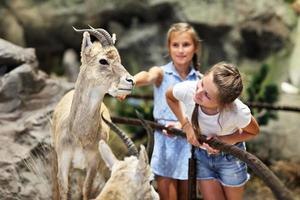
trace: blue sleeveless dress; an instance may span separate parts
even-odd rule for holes
[[[171,137],[164,135],[161,131],[157,130],[154,133],[154,147],[151,162],[152,171],[156,175],[182,180],[188,180],[188,160],[190,157],[190,145],[185,138],[178,136]],[[157,122],[165,125],[168,122],[173,121],[177,121],[176,117],[170,109],[166,101],[165,93],[170,86],[173,86],[177,83],[187,80],[197,80],[200,74],[199,72],[195,71],[192,67],[188,75],[185,80],[181,80],[181,79],[174,66],[172,62],[162,66],[164,73],[163,81],[159,87],[154,86],[154,107],[153,116]]]

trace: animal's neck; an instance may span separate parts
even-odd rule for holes
[[[105,87],[100,85],[96,85],[92,82],[86,79],[84,75],[79,74],[77,82],[76,82],[74,94],[72,103],[69,117],[70,123],[70,131],[76,136],[84,134],[86,137],[90,137],[91,140],[96,139],[98,130],[100,129],[101,123],[101,119],[100,115],[101,104],[105,94]]]

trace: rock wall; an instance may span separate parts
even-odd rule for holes
[[[79,43],[81,35],[73,31],[72,27],[85,28],[89,24],[96,27],[102,27],[117,34],[118,41],[117,46],[120,50],[123,63],[129,68],[132,73],[153,65],[163,64],[168,60],[165,39],[166,32],[170,24],[180,21],[187,21],[195,27],[203,41],[203,70],[210,65],[222,60],[230,60],[241,65],[247,61],[254,67],[273,54],[289,47],[290,41],[290,34],[296,23],[296,14],[290,6],[282,0],[263,1],[259,0],[246,0],[242,2],[238,0],[227,1],[207,0],[200,1],[190,0],[183,1],[173,0],[147,0],[139,1],[129,0],[125,1],[113,0],[68,1],[52,0],[41,1],[25,0],[16,0],[14,1],[6,1],[0,11],[6,17],[0,19],[0,27],[8,27],[0,31],[0,36],[23,46],[32,46],[36,48],[41,67],[46,72],[52,71],[55,66],[61,64],[61,57],[66,49],[72,48],[79,52]]]
[[[9,71],[0,75],[0,173],[0,199],[51,199],[51,185],[49,184],[51,172],[51,164],[49,155],[50,145],[50,132],[51,114],[54,107],[63,94],[72,88],[74,84],[69,84],[65,81],[61,81],[50,79],[48,75],[39,69],[34,49],[25,49],[0,39],[0,64],[1,68],[9,69]]]
[[[297,29],[294,35],[295,41],[295,45],[291,55],[290,64],[290,68],[289,72],[290,82],[299,88],[300,88],[300,61],[299,57],[300,53],[300,17],[298,17]]]

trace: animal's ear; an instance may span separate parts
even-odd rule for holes
[[[140,147],[139,157],[139,161],[141,164],[145,163],[143,164],[148,164],[149,160],[148,162],[148,158],[147,151],[146,151],[144,146],[142,144]]]
[[[152,173],[150,167],[148,163],[148,158],[147,151],[146,151],[144,146],[142,145],[141,144],[140,148],[138,164],[138,170],[137,170],[139,174],[140,174],[142,178],[143,176],[143,179],[149,179],[149,181],[152,180],[153,176],[152,178]]]
[[[102,157],[102,158],[106,164],[109,169],[110,167],[110,171],[111,170],[113,166],[118,160],[115,156],[112,151],[108,145],[104,140],[100,140],[99,143],[99,151]]]
[[[90,35],[88,32],[84,32],[83,35],[83,37],[81,47],[81,59],[84,59],[85,57],[85,55],[84,55],[91,46],[92,44],[91,40]]]
[[[88,47],[92,45],[91,38],[90,39],[90,34],[88,32],[84,32],[83,34],[83,38],[82,42],[81,51],[83,51]]]

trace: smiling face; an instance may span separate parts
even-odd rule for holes
[[[198,81],[197,85],[197,89],[196,92],[194,96],[194,101],[198,104],[199,104],[201,108],[205,110],[214,112],[218,110],[219,106],[220,106],[218,101],[219,97],[219,93],[218,89],[213,80],[213,74],[211,73],[209,73],[202,78],[202,80]]]
[[[193,57],[197,50],[196,46],[191,35],[188,31],[175,31],[171,33],[169,42],[168,46],[169,50],[169,53],[172,59],[175,66],[178,67],[188,67],[191,63]]]

